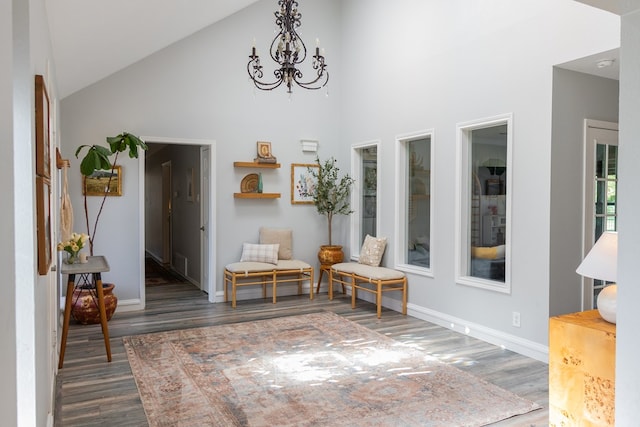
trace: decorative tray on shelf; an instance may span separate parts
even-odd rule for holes
[[[257,192],[259,178],[258,174],[254,173],[250,173],[243,178],[241,182],[241,193],[253,193]]]

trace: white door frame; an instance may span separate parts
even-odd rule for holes
[[[215,257],[210,257],[210,255],[215,253],[213,245],[216,240],[215,214],[216,210],[216,199],[215,164],[213,161],[216,157],[215,153],[216,149],[216,144],[215,140],[188,139],[180,138],[162,137],[148,136],[141,136],[141,139],[147,143],[157,143],[179,145],[186,145],[209,146],[209,187],[210,191],[208,195],[200,197],[209,201],[209,215],[208,222],[210,225],[206,231],[209,243],[205,251],[201,253],[202,257],[208,257],[208,283],[201,284],[202,289],[208,293],[208,298],[209,302],[215,302],[215,292],[214,273],[216,269]],[[145,197],[141,197],[139,201],[139,231],[140,229],[139,239],[142,248],[142,258],[141,262],[144,262],[145,232],[145,210],[144,201]],[[145,195],[144,185],[145,181],[145,161],[144,150],[142,150],[139,160],[139,194]],[[141,269],[140,286],[139,294],[142,307],[146,306],[146,298],[144,274],[144,269]]]

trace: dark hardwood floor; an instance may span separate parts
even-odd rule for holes
[[[385,309],[380,320],[376,318],[374,305],[359,300],[356,310],[350,308],[350,299],[340,295],[332,301],[328,300],[326,292],[320,294],[311,302],[307,296],[279,297],[276,305],[269,300],[239,301],[236,309],[231,309],[230,304],[209,304],[205,294],[189,283],[172,283],[146,287],[146,308],[143,312],[116,313],[109,322],[112,362],[107,364],[102,332],[99,325],[84,326],[72,324],[69,333],[64,364],[57,377],[56,389],[55,426],[146,426],[147,422],[122,342],[122,336],[247,321],[322,311],[332,311],[360,324],[402,342],[411,344],[448,363],[540,404],[544,408],[493,425],[499,426],[548,426],[548,366],[544,363],[528,358],[433,324]]]

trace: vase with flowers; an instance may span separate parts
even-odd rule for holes
[[[73,232],[69,240],[62,242],[58,243],[57,247],[58,251],[64,251],[67,253],[67,257],[65,260],[66,263],[71,264],[79,262],[79,254],[81,250],[85,245],[89,238],[88,234],[82,233],[77,233]]]

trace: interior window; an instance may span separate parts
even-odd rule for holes
[[[465,284],[506,292],[510,291],[509,276],[509,237],[510,175],[510,125],[511,115],[485,122],[479,122],[464,126],[459,126],[462,180],[459,188],[461,205],[460,210],[461,221],[459,231],[460,253],[459,282]]]
[[[377,216],[377,146],[370,147],[362,148],[361,163],[361,168],[362,186],[363,190],[361,196],[361,220],[360,243],[362,243],[367,234],[376,237],[377,227],[376,221]]]
[[[428,136],[423,138],[407,141],[406,146],[407,156],[406,175],[406,212],[407,240],[405,245],[406,251],[406,264],[430,268],[430,230],[431,210],[430,197],[431,161],[430,157],[431,149],[431,138]]]
[[[397,184],[398,203],[397,208],[398,220],[396,234],[396,242],[399,249],[396,253],[396,263],[406,269],[419,274],[433,275],[432,264],[431,220],[432,216],[431,208],[432,178],[432,130],[397,138],[398,167]]]
[[[367,234],[373,236],[377,236],[378,228],[378,177],[378,142],[372,142],[353,146],[352,153],[352,177],[356,180],[352,192],[352,199],[351,207],[354,213],[351,217],[352,222],[351,247],[358,249],[354,252],[357,254]]]

